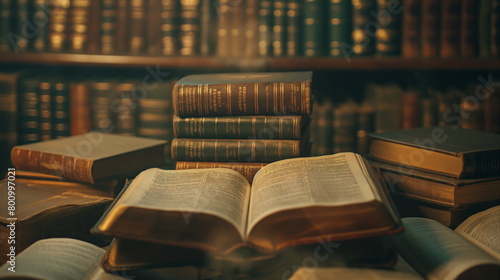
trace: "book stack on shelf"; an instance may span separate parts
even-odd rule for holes
[[[369,157],[372,164],[381,170],[394,200],[403,216],[421,216],[431,218],[453,228],[462,222],[469,216],[492,206],[500,204],[500,193],[498,189],[500,185],[500,135],[446,126],[392,131],[372,134]]]
[[[60,237],[74,238],[104,245],[103,240],[90,234],[90,229],[96,222],[124,186],[125,179],[151,167],[163,167],[165,163],[164,154],[166,141],[93,132],[81,135],[17,146],[12,149],[11,159],[14,167],[10,167],[6,178],[0,182],[0,189],[5,193],[0,200],[7,206],[0,210],[0,232],[3,237],[12,236],[13,241],[2,240],[0,248],[2,262],[10,259],[38,240],[47,238]]]
[[[263,166],[274,161],[306,155],[309,142],[308,130],[311,111],[311,96],[310,87],[312,79],[312,72],[289,72],[285,73],[210,74],[206,75],[193,75],[182,78],[174,87],[173,100],[175,115],[173,123],[175,138],[172,142],[172,159],[177,160],[176,169],[227,167],[239,171],[251,182],[254,176]]]

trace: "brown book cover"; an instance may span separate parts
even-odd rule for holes
[[[131,0],[130,3],[129,25],[130,31],[130,42],[129,40],[130,52],[133,54],[138,54],[142,53],[146,50],[147,28],[147,22],[148,18],[146,16],[146,0]]]
[[[49,51],[54,52],[61,52],[66,50],[68,42],[68,33],[70,2],[69,0],[61,0],[57,1],[49,1],[49,10],[54,11],[49,19],[48,28],[48,46]]]
[[[400,114],[401,118],[400,124],[400,128],[403,129],[417,128],[420,124],[420,93],[416,90],[408,90],[403,92],[401,96]]]
[[[460,46],[461,22],[460,20],[462,12],[461,11],[461,0],[443,0],[442,3],[441,27],[440,54],[441,57],[458,57],[460,54]]]
[[[373,159],[411,167],[457,178],[479,178],[487,176],[500,176],[500,135],[474,130],[470,130],[448,126],[443,126],[391,131],[372,134],[371,139],[370,155]]]
[[[180,17],[179,9],[179,5],[178,1],[172,0],[163,0],[162,3],[161,17],[162,43],[162,55],[173,55],[178,53],[179,44],[178,40],[179,24],[179,15]]]
[[[11,154],[11,159],[14,166],[18,169],[56,175],[80,182],[93,183],[105,179],[125,177],[136,174],[144,169],[156,166],[163,166],[165,160],[163,155],[164,151],[165,141],[142,138],[108,134],[97,132],[92,132],[81,135],[13,147]]]
[[[244,73],[220,74],[190,75],[183,78],[175,85],[173,93],[173,102],[175,114],[179,116],[212,116],[245,115],[307,115],[311,113],[312,109],[310,86],[312,78],[312,72],[284,72],[280,73]]]
[[[147,17],[146,15],[147,21],[147,53],[149,54],[156,55],[160,54],[161,47],[161,43],[162,35],[161,25],[162,17],[161,19],[162,0],[150,0],[146,2],[147,6]]]
[[[76,82],[70,84],[70,102],[69,106],[70,118],[70,134],[75,135],[82,134],[91,131],[91,117],[90,94],[90,89],[88,83],[84,82]]]
[[[200,16],[200,0],[192,0],[190,1],[181,1],[180,24],[179,41],[180,45],[179,54],[185,56],[191,56],[199,54]]]
[[[442,4],[441,0],[422,0],[421,27],[421,55],[424,57],[437,57],[439,54],[440,46],[441,24]]]
[[[479,37],[478,33],[479,21],[479,1],[475,0],[462,0],[461,17],[460,49],[461,55],[463,57],[475,57],[478,53],[478,43]]]
[[[416,57],[420,55],[420,28],[421,16],[422,8],[421,10],[422,0],[404,0],[403,3],[404,11],[403,11],[402,34],[402,52],[403,56],[408,57]]]
[[[129,26],[130,22],[129,18],[130,4],[130,0],[116,0],[116,9],[115,40],[115,44],[116,52],[120,54],[124,54],[130,52],[130,30]]]
[[[230,49],[231,49],[230,31],[233,17],[231,15],[232,10],[229,4],[229,0],[220,0],[217,8],[218,15],[216,18],[217,31],[216,56],[221,57],[228,57],[231,53]]]
[[[87,24],[88,22],[88,35],[86,52],[94,54],[100,52],[101,48],[101,33],[102,21],[103,17],[101,13],[102,13],[101,3],[108,0],[89,0],[90,2],[88,17]]]
[[[82,53],[87,50],[87,46],[89,33],[89,25],[90,19],[89,14],[90,10],[90,4],[91,0],[74,0],[69,2],[71,3],[69,14],[69,33],[68,37],[69,41],[69,51],[78,53]]]
[[[194,169],[217,168],[228,168],[236,171],[242,174],[246,178],[249,183],[252,183],[254,177],[257,172],[268,163],[248,162],[211,162],[189,161],[177,161],[175,170]]]

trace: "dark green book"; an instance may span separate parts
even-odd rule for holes
[[[31,19],[30,15],[31,9],[30,1],[26,0],[18,0],[14,1],[16,10],[15,14],[16,16],[15,27],[16,27],[12,34],[8,34],[14,37],[16,39],[12,42],[15,42],[14,49],[17,52],[24,52],[29,50],[30,46],[30,41],[33,30],[33,26],[31,23]]]
[[[273,19],[272,38],[272,52],[274,56],[281,56],[285,54],[286,48],[286,39],[287,17],[287,8],[285,0],[274,0],[273,3],[273,15],[274,15]]]
[[[179,12],[178,1],[172,0],[163,0],[162,3],[161,17],[162,45],[162,55],[173,55],[177,54],[178,50],[178,43],[179,21]]]
[[[69,95],[69,86],[64,80],[54,82],[53,87],[53,96],[52,100],[53,116],[52,120],[53,122],[53,134],[54,138],[58,138],[70,136],[70,121],[69,102],[70,104]]]
[[[377,31],[371,30],[372,34],[368,34],[365,27],[369,26],[369,23],[375,20],[371,13],[376,10],[376,4],[375,0],[352,0],[352,29],[352,52],[356,55],[371,55],[375,53],[375,38],[373,33]]]
[[[303,40],[303,51],[305,56],[311,57],[316,56],[320,56],[324,55],[325,51],[324,41],[325,35],[325,19],[326,15],[325,10],[325,0],[309,0],[304,2],[304,9],[303,7],[304,14],[303,21],[304,19]]]
[[[338,1],[330,1],[329,4],[329,55],[335,57],[343,55],[341,44],[351,44],[351,19],[350,21],[351,14],[351,0],[340,0]]]
[[[19,143],[24,144],[36,142],[40,141],[39,132],[39,100],[38,93],[40,81],[36,78],[28,77],[21,80],[19,86],[18,112],[19,114],[18,122],[19,130]]]
[[[401,54],[401,33],[402,17],[402,13],[390,13],[390,10],[393,9],[394,4],[393,0],[377,0],[378,4],[377,8],[378,10],[378,20],[380,25],[377,29],[376,34],[376,51],[378,55],[397,55]]]
[[[53,139],[53,124],[52,120],[54,111],[52,107],[53,102],[52,101],[53,97],[52,90],[52,82],[49,78],[45,77],[40,80],[38,95],[39,101],[39,135],[40,141],[45,141]]]
[[[258,54],[261,56],[266,56],[270,55],[271,44],[272,40],[272,36],[271,36],[273,21],[272,12],[273,10],[272,5],[272,1],[268,0],[261,0],[259,8],[258,29]]]
[[[491,0],[479,0],[479,18],[477,34],[478,34],[479,52],[479,57],[489,57],[491,53],[490,50],[490,44],[491,22]]]
[[[369,146],[370,140],[369,135],[375,131],[375,109],[371,105],[365,104],[360,107],[358,111],[357,127],[356,136],[356,153],[364,156],[364,155],[368,154],[369,150]]]
[[[304,133],[307,128],[309,117],[305,116],[253,116],[213,117],[200,117],[182,118],[174,115],[173,128],[174,126],[175,137],[180,138],[200,138],[223,139],[302,139]]]
[[[333,150],[333,112],[334,106],[330,100],[325,100],[318,106],[314,107],[314,114],[313,118],[314,124],[316,131],[316,137],[314,140],[314,149],[317,155],[324,155],[331,154]]]
[[[116,50],[115,46],[116,42],[116,13],[117,5],[116,0],[101,0],[101,12],[100,33],[101,49],[101,53],[106,54],[113,54]]]
[[[287,16],[286,39],[286,56],[298,56],[302,54],[301,49],[302,45],[302,41],[301,37],[302,33],[302,9],[303,5],[301,1],[297,0],[288,0],[287,5]]]
[[[355,152],[356,148],[356,135],[358,112],[358,106],[354,102],[350,101],[342,104],[333,110],[333,135],[332,139],[333,145],[333,153],[348,152]]]
[[[9,38],[9,32],[11,32],[12,25],[11,24],[12,21],[11,16],[11,11],[13,10],[12,5],[12,1],[8,0],[0,0],[0,52],[6,52],[12,50]]]
[[[172,124],[173,114],[172,97],[173,81],[168,81],[160,84],[154,89],[148,93],[147,97],[138,101],[139,108],[138,109],[138,136],[164,140],[168,140],[169,144],[174,137],[174,134]]]

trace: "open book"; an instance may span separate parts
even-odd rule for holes
[[[500,205],[470,217],[460,225],[454,231],[435,221],[424,218],[402,218],[405,229],[403,233],[389,237],[390,242],[400,254],[423,276],[427,279],[500,279],[500,237],[498,231],[500,224]]]
[[[290,159],[272,163],[264,167],[256,174],[252,187],[241,174],[230,169],[172,170],[149,169],[143,172],[126,188],[94,228],[94,232],[128,239],[201,249],[216,255],[228,254],[239,247],[250,247],[261,253],[272,253],[287,247],[306,244],[317,243],[319,238],[331,240],[341,240],[382,235],[401,230],[399,219],[388,201],[386,188],[379,181],[379,176],[361,156],[351,153],[340,154],[317,157]]]

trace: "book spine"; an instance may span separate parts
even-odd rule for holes
[[[333,150],[333,108],[333,104],[329,100],[325,101],[314,110],[316,115],[315,122],[316,130],[318,131],[317,136],[314,144],[317,155],[322,155],[331,154]]]
[[[351,0],[339,0],[337,1],[330,1],[329,6],[329,55],[335,57],[343,55],[341,44],[343,43],[348,44],[350,43],[351,31],[351,22],[350,18],[351,12]]]
[[[245,50],[245,57],[250,58],[256,57],[258,54],[258,40],[257,36],[259,20],[258,12],[259,8],[259,0],[247,0],[246,3],[245,15],[246,19],[246,24],[244,24],[246,45]]]
[[[500,0],[492,0],[491,5],[491,28],[490,33],[491,37],[490,38],[490,48],[491,56],[495,57],[499,57],[500,55]]]
[[[273,3],[273,13],[274,17],[273,17],[272,40],[272,52],[274,56],[282,56],[285,54],[286,44],[285,46],[286,40],[287,17],[286,12],[286,1],[282,0],[275,0]]]
[[[90,0],[89,6],[87,10],[88,15],[87,16],[87,23],[88,27],[87,36],[86,52],[89,53],[96,54],[100,52],[101,46],[100,42],[101,36],[100,31],[101,33],[101,21],[102,17],[101,0]]]
[[[373,34],[367,34],[367,27],[370,22],[374,20],[370,12],[375,11],[376,9],[376,4],[375,0],[352,0],[352,24],[353,28],[352,35],[352,52],[357,55],[370,55],[374,54],[375,50],[375,42]]]
[[[139,54],[144,52],[146,45],[146,16],[145,18],[146,11],[145,0],[131,0],[130,17],[130,41],[129,45],[131,54]]]
[[[69,50],[78,53],[82,53],[87,50],[89,23],[88,21],[89,15],[90,0],[71,0],[71,6],[69,14]]]
[[[139,105],[138,124],[139,122],[138,134],[141,136],[158,139],[167,140],[173,139],[174,135],[172,126],[173,112],[171,94],[173,86],[172,82],[167,82],[160,85],[146,98],[139,100]]]
[[[332,124],[333,128],[333,135],[332,139],[333,147],[333,153],[348,152],[355,152],[356,146],[356,139],[357,117],[358,119],[357,112],[354,108],[342,106],[334,109],[333,114],[333,120]]]
[[[115,41],[115,48],[117,53],[122,54],[129,52],[129,41],[130,36],[129,32],[130,30],[129,26],[130,22],[128,15],[129,13],[130,5],[129,0],[116,0],[116,8]]]
[[[9,0],[0,0],[0,52],[7,52],[11,50],[11,45],[9,39],[9,32],[10,34],[12,28],[11,21],[12,2]]]
[[[378,20],[380,24],[376,31],[376,48],[377,54],[382,55],[397,55],[401,54],[401,33],[402,13],[389,13],[389,12],[394,4],[394,0],[377,0],[378,4]]]
[[[418,92],[413,90],[409,90],[404,92],[401,96],[400,115],[401,116],[400,129],[408,129],[415,128],[419,127],[420,119],[420,96]]]
[[[180,49],[179,54],[185,56],[190,56],[195,55],[199,53],[199,43],[200,21],[200,5],[199,1],[181,1],[181,14],[180,19],[181,19],[179,39],[180,37]]]
[[[119,108],[116,113],[116,133],[121,135],[130,136],[135,136],[137,133],[137,106],[136,100],[131,97],[136,86],[136,84],[132,82],[124,82],[118,85],[118,96],[120,96],[117,102],[117,108]]]
[[[112,109],[113,87],[112,82],[100,81],[91,84],[91,117],[92,129],[94,130],[111,132],[110,129],[113,122]]]
[[[25,78],[20,82],[19,99],[18,103],[20,108],[18,109],[19,115],[19,138],[20,144],[24,144],[36,142],[40,141],[39,134],[39,101],[38,94],[39,80],[32,78]]]
[[[438,119],[437,115],[438,109],[438,104],[436,99],[431,97],[428,97],[421,100],[421,118],[420,123],[422,127],[427,127],[436,126],[438,123]]]
[[[214,27],[213,21],[215,21],[214,15],[212,11],[212,6],[210,1],[201,1],[200,14],[201,18],[200,19],[200,55],[204,56],[208,56],[212,53],[214,48],[213,39],[215,34],[213,30],[213,25]]]
[[[49,140],[53,138],[52,117],[53,108],[52,107],[52,95],[51,91],[52,87],[50,82],[45,81],[40,83],[39,88],[38,96],[39,100],[39,112],[40,116],[39,119],[40,123],[39,136],[40,140],[43,141]]]
[[[175,114],[179,116],[218,116],[225,115],[229,116],[234,115],[272,115],[274,114],[285,115],[295,114],[306,115],[310,114],[311,109],[310,102],[310,84],[306,82],[285,82],[281,83],[228,84],[206,85],[175,85],[173,93],[173,102]]]
[[[438,124],[439,126],[456,125],[457,120],[461,120],[460,110],[457,111],[454,107],[458,104],[461,104],[462,97],[461,92],[451,89],[443,93],[438,93],[438,117],[439,115]]]
[[[462,0],[462,8],[460,42],[460,51],[462,57],[475,57],[478,52],[478,42],[479,38],[478,33],[478,26],[479,4],[477,0]]]
[[[464,171],[460,178],[470,177],[473,178],[480,178],[498,175],[500,172],[500,150],[493,150],[495,151],[477,152],[468,154],[464,154]]]
[[[67,46],[68,40],[68,31],[67,29],[69,13],[70,1],[68,0],[51,0],[49,6],[52,13],[51,17],[49,17],[49,29],[48,36],[49,50],[52,52],[61,52],[65,50]]]
[[[420,31],[421,11],[421,7],[422,3],[421,0],[404,0],[403,5],[404,6],[402,28],[402,55],[406,57],[415,57],[419,56],[420,52]]]
[[[149,0],[147,3],[147,45],[147,53],[153,55],[159,55],[161,48],[161,14],[160,12],[162,7],[161,0]]]
[[[270,56],[271,41],[272,41],[271,30],[273,22],[272,11],[272,1],[268,0],[261,0],[259,8],[258,39],[258,54],[261,56]]]
[[[283,159],[299,157],[301,149],[300,141],[296,140],[243,140],[195,139],[179,139],[177,138],[172,141],[172,159],[180,161],[220,161],[225,162],[229,161],[248,162],[272,162]]]
[[[465,98],[461,101],[460,109],[462,122],[461,123],[461,127],[465,129],[484,130],[484,102],[477,100],[471,101]]]
[[[309,0],[304,2],[304,14],[303,47],[304,55],[308,57],[319,56],[324,55],[325,48],[324,45],[324,17],[325,19],[324,10],[324,1],[320,0]]]
[[[283,117],[258,117],[254,116],[226,117],[219,118],[215,117],[180,118],[174,115],[173,124],[175,137],[180,138],[202,138],[225,139],[301,139],[301,116]]]
[[[228,57],[231,52],[230,37],[230,31],[233,17],[231,15],[232,10],[230,5],[228,4],[228,0],[220,0],[217,12],[218,13],[217,22],[217,44],[216,55],[219,57]]]
[[[112,54],[115,52],[116,48],[115,44],[116,40],[116,34],[117,22],[116,24],[117,16],[117,4],[116,0],[101,0],[101,10],[100,33],[100,47],[101,53],[106,54]]]
[[[441,8],[441,1],[437,0],[422,0],[421,43],[421,55],[424,57],[437,57],[439,53],[440,30],[441,30],[440,24]]]
[[[237,2],[231,5],[231,10],[230,14],[231,18],[231,22],[229,35],[230,49],[230,56],[234,58],[240,58],[244,55],[246,46],[245,35],[244,33],[246,21],[245,14],[246,5],[245,1],[240,1],[239,3]]]
[[[53,116],[53,132],[54,138],[58,138],[70,136],[70,128],[69,95],[69,87],[67,83],[63,82],[55,82],[53,88],[53,96],[52,100]]]
[[[15,36],[15,44],[14,49],[18,52],[25,52],[29,50],[30,46],[29,34],[25,34],[28,29],[27,25],[30,20],[29,15],[30,17],[30,12],[31,8],[30,5],[30,1],[26,0],[15,0],[16,13],[15,32],[14,30]]]
[[[72,156],[68,156],[37,151],[21,148],[23,147],[13,147],[11,154],[12,164],[18,169],[37,172],[54,175],[81,182],[94,183],[91,172],[93,161]]]
[[[70,113],[70,135],[77,135],[85,133],[91,131],[90,101],[90,90],[88,84],[84,82],[79,82],[77,83],[72,83],[70,86],[70,105],[69,109]]]
[[[301,11],[301,6],[302,2],[297,0],[289,0],[286,4],[286,12],[285,16],[286,20],[286,33],[285,31],[286,45],[283,46],[286,50],[286,55],[291,57],[295,56],[299,56],[301,53],[302,41],[301,37],[302,33],[301,28],[302,24]]]
[[[46,51],[47,47],[47,25],[46,24],[37,26],[37,32],[33,39],[33,50],[36,52],[42,52]],[[35,22],[42,23],[48,21],[48,17],[49,17],[48,13],[49,9],[48,5],[47,0],[35,0],[34,5],[34,13],[33,17]]]
[[[252,183],[254,177],[257,172],[263,167],[268,164],[264,163],[237,163],[215,162],[197,162],[181,161],[176,162],[176,170],[194,169],[217,168],[228,168],[236,171],[240,173],[251,183]]]
[[[460,53],[459,47],[460,45],[460,32],[461,0],[444,0],[442,6],[441,26],[440,49],[440,53],[441,57],[458,57]]]
[[[491,0],[480,0],[479,5],[479,15],[478,30],[479,56],[482,57],[486,57],[490,56],[490,43],[491,21]]]
[[[178,38],[179,18],[179,14],[177,5],[177,1],[173,0],[164,1],[162,3],[161,17],[162,43],[162,54],[169,56],[177,54],[178,50]]]

